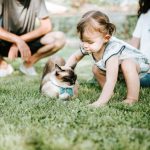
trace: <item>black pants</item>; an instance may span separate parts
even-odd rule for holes
[[[0,40],[0,56],[4,57],[8,57],[8,53],[10,48],[12,44],[12,43],[6,41]],[[37,52],[37,50],[43,46],[40,42],[41,37],[33,41],[27,43],[30,48],[31,52],[31,54],[33,54]],[[20,57],[21,56],[19,51],[18,53],[18,57]]]

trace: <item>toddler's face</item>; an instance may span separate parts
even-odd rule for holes
[[[99,32],[93,32],[91,33],[84,33],[83,36],[82,40],[83,48],[84,48],[86,52],[91,53],[96,53],[100,51],[102,47],[105,42],[105,39],[103,35]]]

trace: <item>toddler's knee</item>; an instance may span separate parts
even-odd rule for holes
[[[96,65],[93,65],[92,70],[93,74],[96,75],[99,73],[103,73],[102,72]]]
[[[136,70],[136,64],[131,60],[124,60],[121,64],[122,73],[123,72],[130,72],[131,71],[135,68]]]
[[[121,65],[122,72],[129,70],[128,69],[128,64],[126,62],[122,62]]]

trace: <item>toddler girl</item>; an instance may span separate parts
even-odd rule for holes
[[[91,55],[95,61],[93,68],[93,72],[99,84],[102,88],[102,91],[97,101],[91,104],[91,106],[98,107],[107,104],[113,94],[113,91],[118,78],[118,74],[122,73],[125,79],[126,84],[127,88],[127,96],[123,103],[131,104],[138,101],[140,85],[140,78],[149,71],[149,62],[147,58],[138,50],[130,45],[112,36],[112,35],[115,30],[115,25],[109,22],[109,18],[103,13],[99,11],[89,11],[83,15],[77,26],[77,30],[79,34],[81,41],[81,45],[80,49],[71,56],[70,57],[65,65],[68,66],[75,67],[78,62],[86,55]]]

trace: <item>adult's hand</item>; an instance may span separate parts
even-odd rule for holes
[[[15,44],[11,44],[13,45],[11,46],[8,54],[8,58],[11,60],[13,60],[18,57],[18,48]]]
[[[16,43],[17,46],[19,51],[20,51],[21,57],[23,60],[28,60],[31,55],[31,51],[29,47],[25,41],[20,38],[19,38]]]

